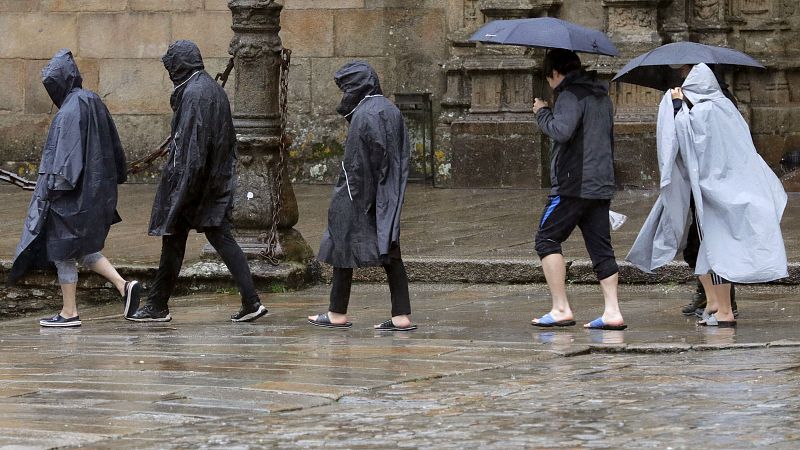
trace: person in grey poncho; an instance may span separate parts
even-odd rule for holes
[[[311,324],[330,328],[347,328],[351,326],[346,315],[349,301],[353,268],[382,265],[387,273],[391,294],[392,309],[391,318],[374,327],[379,331],[407,331],[416,329],[408,317],[411,312],[407,277],[399,246],[400,218],[408,176],[410,149],[406,128],[401,113],[395,105],[383,96],[378,77],[373,68],[367,62],[357,61],[347,64],[336,72],[334,79],[344,96],[336,111],[350,122],[339,178],[335,186],[328,213],[328,225],[321,242],[318,259],[334,266],[329,311],[325,313],[307,317]]]
[[[87,267],[109,280],[123,297],[125,305],[123,313],[127,314],[137,303],[142,288],[136,280],[126,281],[100,252],[103,248],[111,225],[121,220],[116,210],[117,200],[117,185],[126,182],[126,161],[114,122],[107,108],[95,93],[82,88],[82,78],[70,51],[62,48],[42,71],[42,81],[52,101],[60,109],[52,120],[39,167],[39,174],[8,282],[13,284],[31,270],[55,265],[63,297],[63,307],[56,316],[40,319],[40,325],[46,327],[75,327],[81,325],[76,303],[76,295],[78,276],[77,263]]]
[[[685,244],[688,233],[690,197],[694,199],[698,231],[701,241],[695,272],[704,286],[708,297],[707,312],[712,313],[700,321],[699,325],[736,326],[730,302],[730,282],[743,283],[767,282],[788,276],[786,254],[779,224],[788,199],[777,177],[756,151],[746,123],[739,112],[723,94],[713,72],[703,63],[693,67],[679,91],[685,105],[673,118],[672,94],[666,93],[659,109],[657,137],[661,193],[626,259],[641,269],[650,272],[670,262]]]

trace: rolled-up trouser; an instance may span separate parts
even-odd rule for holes
[[[544,258],[551,254],[562,254],[561,244],[569,237],[576,226],[580,228],[584,239],[585,245],[593,264],[593,269],[599,281],[618,273],[618,267],[611,242],[609,216],[610,200],[604,199],[585,199],[576,197],[556,196],[550,195],[544,209],[537,234],[535,238],[535,248],[540,258]]]
[[[84,267],[90,268],[104,256],[99,252],[86,255],[77,259],[71,259],[60,261],[53,261],[57,269],[59,284],[76,284],[78,280],[78,272],[77,265],[79,264]]]

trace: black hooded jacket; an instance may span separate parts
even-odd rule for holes
[[[82,89],[82,79],[70,51],[62,48],[42,71],[43,83],[52,100],[59,110],[52,121],[42,155],[36,187],[31,201],[9,281],[14,282],[32,268],[42,268],[47,266],[46,262],[77,258],[102,250],[110,226],[120,220],[116,211],[117,185],[126,181],[126,161],[114,122],[106,107],[95,93]]]
[[[174,112],[171,125],[171,140],[169,146],[169,158],[164,166],[152,209],[149,234],[158,236],[174,234],[176,223],[182,218],[194,229],[201,231],[208,227],[218,227],[230,221],[235,183],[234,174],[236,137],[228,98],[222,87],[205,71],[199,48],[191,41],[178,41],[171,45],[162,60],[175,86],[171,99],[171,105]]]
[[[539,110],[536,117],[540,130],[553,140],[553,150],[551,154],[551,194],[590,199],[612,199],[615,191],[614,165],[613,106],[609,96],[607,83],[598,80],[589,72],[575,71],[566,75],[565,79],[554,89],[557,98],[553,108],[546,107]]]
[[[340,166],[340,175],[335,187],[328,213],[328,225],[321,242],[318,259],[337,267],[347,268],[379,265],[385,263],[391,248],[399,245],[401,211],[408,177],[410,149],[407,132],[402,115],[396,106],[383,96],[376,72],[366,62],[358,61],[347,64],[335,74],[335,81],[344,94],[337,111],[351,122],[345,145],[345,153]]]

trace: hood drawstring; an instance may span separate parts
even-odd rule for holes
[[[356,106],[352,111],[344,116],[344,118],[346,118],[353,114],[357,109],[366,99],[376,97],[383,97],[383,95],[379,94],[374,94],[372,95],[368,95],[363,98]]]
[[[177,86],[176,85],[173,89],[173,93],[175,91],[190,81],[193,77],[199,73],[201,72],[199,71],[195,71],[192,75],[183,82]]]

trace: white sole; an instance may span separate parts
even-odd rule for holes
[[[245,322],[249,321],[254,320],[266,314],[267,310],[262,304],[258,310],[252,313],[246,315],[239,319],[231,319],[232,322]]]
[[[172,319],[170,314],[169,313],[166,317],[162,318],[157,318],[139,319],[128,317],[126,317],[126,320],[137,322],[168,322]]]
[[[40,326],[45,327],[77,327],[81,326],[81,321],[76,321],[78,322],[71,322],[62,324],[52,323],[47,323],[39,322]]]

